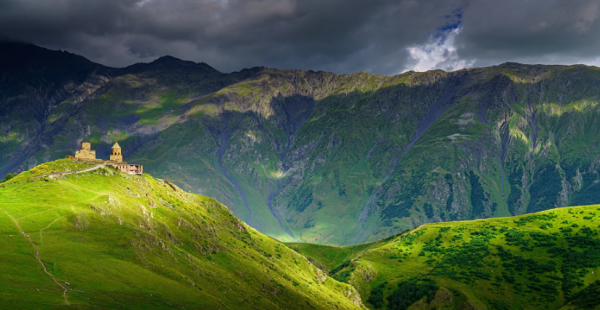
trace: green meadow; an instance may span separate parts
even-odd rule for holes
[[[328,277],[304,257],[279,242],[256,231],[234,217],[230,211],[214,199],[185,192],[168,182],[147,175],[139,176],[128,175],[106,167],[79,173],[68,173],[94,167],[90,164],[81,164],[65,159],[40,165],[1,184],[0,195],[0,309],[55,309],[70,305],[78,309],[304,309],[353,309],[358,307],[352,300],[360,304],[356,290],[351,286]]]
[[[444,223],[427,224],[375,243],[342,248],[303,244],[288,245],[325,268],[333,278],[352,285],[360,291],[362,299],[370,309],[596,309],[600,308],[600,248],[600,204],[590,206],[562,208],[516,217]]]

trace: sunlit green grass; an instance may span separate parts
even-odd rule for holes
[[[388,300],[399,284],[412,279],[431,279],[441,288],[446,289],[458,300],[478,308],[499,309],[558,309],[566,305],[570,308],[576,307],[578,300],[577,293],[600,278],[600,204],[582,207],[562,208],[519,217],[432,224],[428,224],[376,243],[344,248],[327,247],[307,244],[289,244],[292,248],[326,266],[328,270],[334,269],[333,277],[340,277],[346,272],[345,281],[358,288],[364,300],[368,300],[373,290],[384,283],[384,304],[388,305]],[[461,308],[461,303],[445,303],[445,308]],[[425,298],[422,302],[432,305],[432,301]]]
[[[148,175],[130,176],[107,167],[84,173],[53,177],[46,175],[53,172],[77,170],[91,166],[66,159],[45,164],[19,175],[0,187],[0,275],[0,304],[13,309],[52,308],[64,305],[63,290],[44,273],[35,258],[35,251],[28,239],[39,249],[41,260],[48,271],[61,283],[68,282],[67,300],[71,305],[79,307],[123,309],[189,308],[215,309],[278,308],[303,309],[310,307],[329,309],[335,305],[345,309],[357,308],[348,297],[355,289],[330,278],[320,281],[320,271],[301,255],[244,224],[233,216],[230,211],[213,199],[186,193]],[[16,220],[28,238],[21,235],[12,219]]]

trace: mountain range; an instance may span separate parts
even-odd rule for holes
[[[144,171],[175,184],[183,190],[216,198],[247,224],[265,234],[283,241],[308,242],[329,245],[352,245],[380,240],[425,223],[454,221],[520,215],[559,207],[600,203],[600,184],[598,179],[600,128],[598,104],[600,92],[600,68],[580,65],[566,66],[525,65],[514,63],[455,71],[407,72],[389,77],[366,73],[344,74],[258,67],[224,74],[206,64],[180,60],[169,56],[123,68],[109,68],[65,51],[53,51],[29,44],[6,42],[0,44],[0,176],[26,171],[42,163],[72,155],[83,139],[89,139],[100,158],[108,158],[113,142],[121,144],[125,161],[144,165]]]

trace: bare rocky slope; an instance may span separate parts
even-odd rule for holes
[[[184,61],[168,56],[149,63],[118,69],[104,67],[67,52],[51,51],[31,45],[4,43],[0,44],[0,175],[26,170],[38,164],[72,154],[83,138],[89,138],[100,157],[108,158],[110,144],[118,140],[127,162],[145,164],[145,171],[169,180],[186,190],[217,198],[249,225],[280,240],[342,245],[373,241],[425,223],[525,214],[563,206],[599,203],[598,166],[600,71],[597,67],[524,65],[509,62],[498,66],[457,71],[409,72],[388,78],[362,72],[348,75],[308,71],[255,68],[224,74],[203,63]]]

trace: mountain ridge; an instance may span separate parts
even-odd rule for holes
[[[522,214],[567,205],[596,203],[598,148],[596,119],[600,77],[599,68],[579,65],[569,66],[519,65],[510,63],[492,67],[464,69],[456,72],[432,71],[422,73],[410,72],[390,77],[361,73],[339,75],[322,71],[282,70],[260,67],[222,74],[201,67],[153,69],[146,64],[131,72],[123,71],[116,75],[90,74],[83,83],[68,79],[65,85],[42,91],[23,87],[20,96],[11,96],[0,82],[0,126],[1,130],[0,174],[21,171],[49,160],[63,157],[77,149],[77,141],[89,136],[101,157],[109,153],[109,145],[117,140],[123,146],[125,159],[144,164],[150,173],[172,180],[186,190],[215,197],[252,226],[275,238],[344,246],[379,239],[424,223]]]

